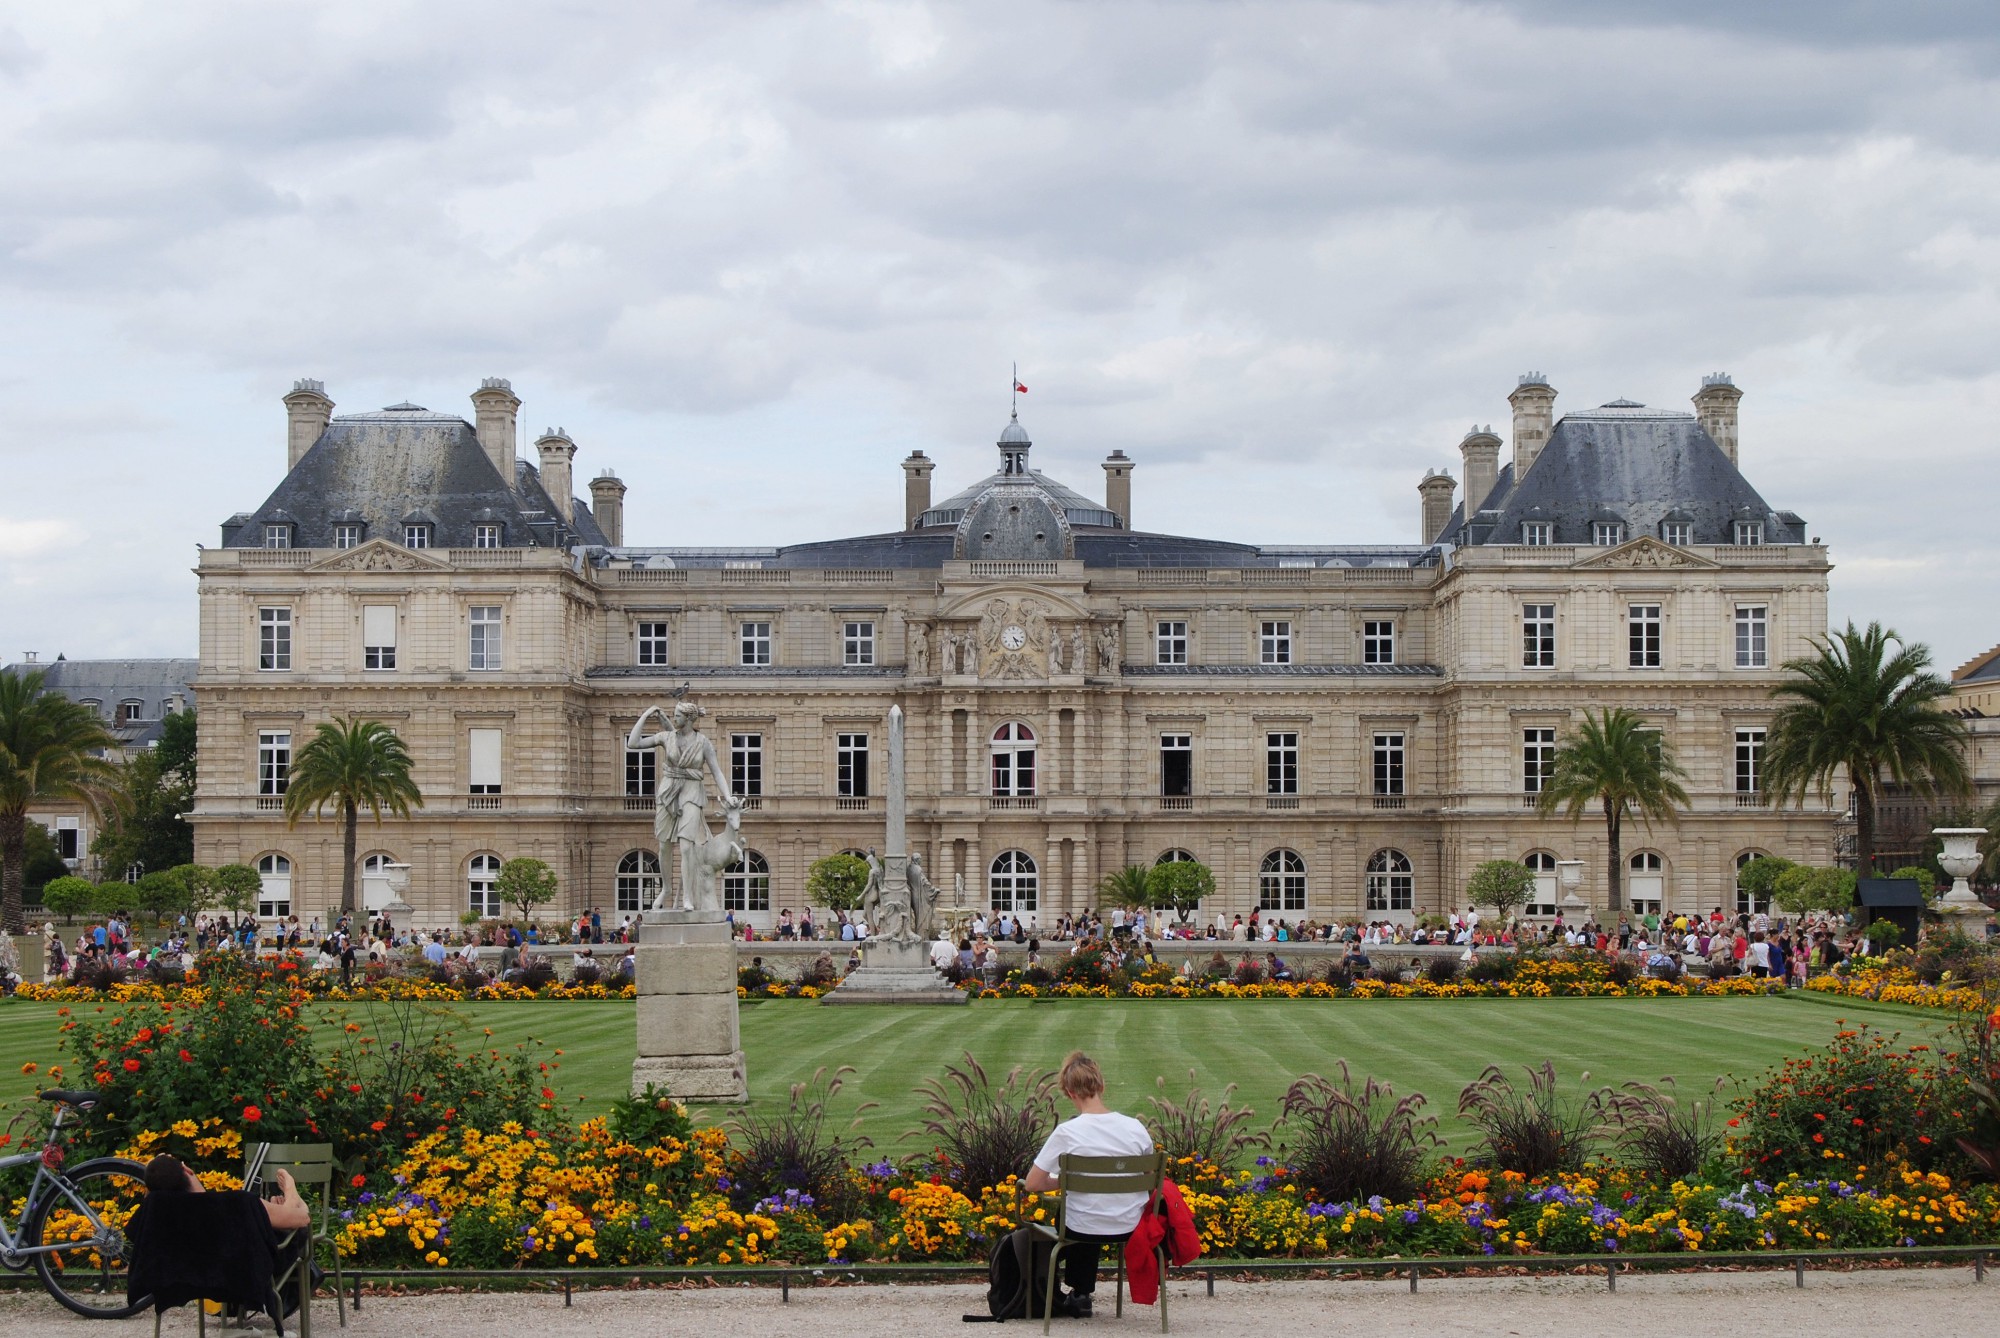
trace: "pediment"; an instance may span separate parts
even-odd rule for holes
[[[1684,570],[1716,570],[1718,564],[1650,536],[1642,536],[1572,564],[1575,569]]]
[[[427,550],[413,550],[378,537],[315,563],[309,570],[320,572],[439,572],[451,570],[451,563]]]
[[[941,621],[982,618],[993,612],[995,602],[1026,611],[1038,611],[1043,617],[1064,620],[1090,618],[1090,612],[1065,595],[1041,586],[1009,583],[983,586],[941,607],[935,617]]]

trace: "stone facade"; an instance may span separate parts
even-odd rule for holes
[[[410,407],[478,507],[450,495],[369,504],[334,481],[375,476],[348,457],[384,449],[381,412],[344,438],[337,416],[261,512],[235,517],[201,559],[199,860],[211,864],[276,858],[267,909],[321,910],[338,900],[340,833],[333,820],[286,828],[273,778],[274,740],[301,746],[317,722],[349,713],[387,721],[409,741],[426,806],[409,821],[362,822],[360,852],[411,864],[409,898],[422,925],[456,921],[498,860],[532,854],[558,869],[565,908],[638,909],[652,831],[648,779],[623,742],[638,713],[684,683],[711,713],[704,727],[751,800],[742,831],[756,858],[724,887],[741,917],[767,926],[785,906],[797,913],[812,860],[882,844],[880,783],[889,707],[907,716],[911,843],[940,885],[1041,918],[1094,905],[1093,885],[1110,869],[1184,851],[1214,868],[1219,892],[1203,914],[1402,918],[1459,904],[1472,865],[1497,857],[1586,860],[1584,896],[1603,900],[1602,820],[1546,821],[1530,810],[1527,748],[1593,706],[1629,706],[1659,725],[1692,775],[1693,808],[1675,826],[1627,829],[1627,853],[1657,859],[1633,890],[1685,908],[1732,904],[1736,860],[1756,850],[1825,863],[1833,857],[1833,815],[1766,808],[1738,754],[1770,714],[1778,666],[1825,632],[1828,553],[1771,512],[1755,543],[1722,529],[1755,495],[1695,417],[1614,407],[1553,422],[1538,378],[1528,390],[1535,470],[1502,469],[1487,505],[1445,513],[1428,478],[1420,542],[1406,547],[1258,548],[1130,531],[1130,461],[1117,456],[1104,502],[1082,498],[1027,467],[1028,434],[1010,423],[995,476],[931,508],[928,460],[905,472],[906,531],[770,550],[683,550],[622,546],[624,488],[592,490],[617,517],[545,493],[533,467],[493,456],[497,432]],[[1586,526],[1609,506],[1634,527],[1596,542],[1556,527],[1520,544],[1510,505],[1535,524],[1553,472],[1579,451],[1653,451],[1641,429],[1721,476],[1735,494],[1615,500],[1599,475],[1560,526]],[[435,524],[454,546],[406,547],[402,524]],[[521,509],[498,516],[491,490],[512,474]],[[287,629],[283,668],[274,660],[273,626]],[[1547,612],[1550,642],[1528,636]]]

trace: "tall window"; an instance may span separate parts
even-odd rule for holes
[[[1769,895],[1754,897],[1739,886],[1736,895],[1736,906],[1738,913],[1747,915],[1768,914],[1770,910]],[[1765,856],[1765,852],[1750,850],[1739,853],[1734,862],[1736,871],[1739,876],[1743,868],[1753,860]]]
[[[375,911],[389,904],[393,894],[390,882],[391,865],[395,862],[389,854],[377,853],[363,859],[361,867],[360,889],[362,910]]]
[[[263,526],[263,547],[267,549],[288,549],[292,547],[292,525],[283,523],[267,524]]]
[[[1402,733],[1378,733],[1373,736],[1373,793],[1378,796],[1400,796],[1405,794],[1405,739]]]
[[[260,858],[256,866],[260,877],[258,904],[258,915],[263,918],[275,918],[290,915],[292,894],[292,863],[285,855],[269,854]]]
[[[869,793],[869,758],[868,737],[867,733],[841,733],[836,735],[836,794],[841,797],[866,797]]]
[[[627,797],[653,797],[657,794],[656,750],[651,748],[641,749],[629,749],[625,751],[624,792]]]
[[[1288,912],[1302,912],[1306,909],[1307,881],[1305,862],[1294,850],[1279,848],[1268,853],[1260,864],[1258,905],[1260,910]]]
[[[1664,902],[1663,858],[1656,852],[1641,851],[1631,856],[1628,862],[1629,873],[1628,887],[1631,910],[1637,915],[1661,914]]]
[[[396,666],[397,636],[397,608],[392,605],[369,605],[362,608],[364,661],[364,670],[393,670]]]
[[[1768,668],[1768,615],[1766,606],[1752,606],[1738,606],[1735,610],[1735,665],[1739,668]]]
[[[80,857],[81,848],[80,835],[80,819],[76,817],[57,817],[55,826],[51,833],[54,840],[57,856],[73,867]]]
[[[1762,521],[1736,521],[1734,525],[1734,543],[1739,546],[1758,546],[1764,543],[1764,527]]]
[[[871,621],[846,621],[843,625],[842,646],[843,664],[849,666],[869,666],[875,664],[875,624]]]
[[[1556,750],[1555,736],[1557,731],[1552,727],[1530,727],[1523,730],[1523,794],[1531,802],[1537,799],[1552,775]]]
[[[495,728],[475,728],[468,731],[469,755],[469,793],[476,799],[481,796],[496,797],[502,793],[502,730]],[[481,806],[475,802],[473,807]]]
[[[747,621],[740,624],[740,663],[744,666],[769,666],[772,662],[772,624],[768,621]]]
[[[1267,621],[1261,621],[1259,640],[1260,662],[1267,665],[1283,665],[1292,663],[1292,624],[1288,621]]]
[[[1395,646],[1394,623],[1390,621],[1365,621],[1363,625],[1363,664],[1389,665],[1395,663]]]
[[[1521,532],[1521,543],[1527,546],[1547,546],[1551,544],[1553,527],[1551,522],[1543,521],[1531,521],[1522,523]]]
[[[661,886],[661,868],[658,858],[652,851],[637,849],[624,854],[617,867],[615,882],[615,903],[617,911],[622,913],[643,911],[651,905]]]
[[[1266,794],[1271,795],[1294,795],[1298,793],[1298,771],[1299,737],[1296,731],[1267,732],[1266,739]]]
[[[1761,794],[1762,761],[1765,747],[1766,731],[1761,728],[1740,728],[1735,731],[1735,788],[1740,804],[1744,802],[1742,795],[1754,799]]]
[[[1535,884],[1523,909],[1523,915],[1531,917],[1554,917],[1558,912],[1558,869],[1556,856],[1544,851],[1534,851],[1524,857],[1523,864],[1535,875]]]
[[[761,796],[763,792],[763,745],[761,733],[737,732],[730,735],[730,757],[732,790],[739,797]]]
[[[474,547],[485,549],[496,549],[500,547],[501,533],[501,525],[490,523],[476,524],[474,530]]]
[[[362,525],[354,523],[335,524],[333,534],[336,549],[349,549],[360,545],[362,534]]]
[[[1367,864],[1366,883],[1366,910],[1371,911],[1407,911],[1413,908],[1414,879],[1412,866],[1405,853],[1395,849],[1380,849],[1373,854]]]
[[[1019,796],[1034,796],[1036,792],[1036,748],[1035,737],[1027,725],[1010,721],[996,729],[991,741],[991,794],[996,797]]]
[[[1522,665],[1526,668],[1555,668],[1555,608],[1553,604],[1536,603],[1522,605],[1523,652]]]
[[[1188,626],[1184,620],[1163,620],[1156,623],[1156,663],[1162,665],[1184,665],[1188,663]]]
[[[470,627],[469,669],[475,671],[496,671],[501,669],[501,606],[470,606]]]
[[[412,523],[404,525],[404,546],[411,549],[426,549],[430,547],[431,527],[427,524]]]
[[[1161,795],[1168,797],[1186,797],[1192,795],[1192,735],[1176,733],[1160,735]]]
[[[260,652],[260,671],[289,671],[291,667],[292,639],[292,610],[287,607],[268,607],[259,609]]]
[[[1657,604],[1633,604],[1628,607],[1628,665],[1634,668],[1661,668],[1661,606]]]
[[[637,648],[636,663],[642,666],[663,666],[669,664],[669,624],[663,621],[651,622],[642,622],[637,623]]]
[[[768,861],[758,852],[745,848],[742,858],[723,869],[722,886],[723,907],[726,911],[745,912],[768,912],[770,908],[770,877]]]
[[[1026,851],[1010,850],[999,854],[991,864],[989,874],[989,902],[994,912],[1032,913],[1038,909],[1039,878],[1036,863]]]
[[[287,791],[289,774],[291,734],[288,730],[259,731],[258,740],[258,794],[262,797],[282,797]]]
[[[1616,546],[1624,542],[1625,529],[1623,523],[1608,521],[1593,522],[1593,543],[1597,546]]]
[[[497,855],[480,854],[472,857],[468,866],[468,909],[480,918],[495,919],[501,915],[502,907],[497,882],[502,863]]]
[[[1693,521],[1671,520],[1662,523],[1662,540],[1670,545],[1687,546],[1693,542]]]

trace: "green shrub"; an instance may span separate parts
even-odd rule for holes
[[[42,889],[42,903],[49,911],[62,917],[67,924],[80,912],[86,912],[93,906],[96,890],[96,885],[86,879],[71,874],[51,879]]]

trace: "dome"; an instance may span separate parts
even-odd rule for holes
[[[1028,434],[1015,415],[1011,417],[1009,422],[1003,430],[996,443],[1001,446],[1028,446],[1032,444]]]
[[[1001,482],[986,488],[966,509],[955,533],[953,557],[962,560],[1059,560],[1074,557],[1074,542],[1064,509],[1041,488],[1032,483]]]

